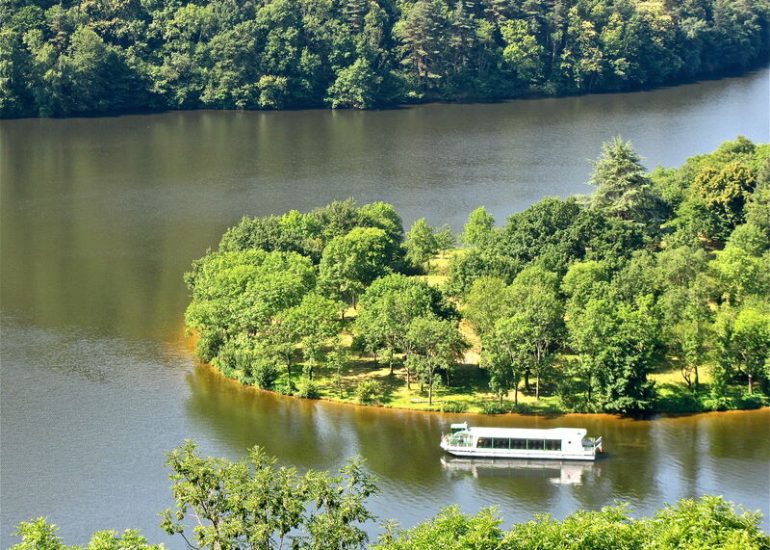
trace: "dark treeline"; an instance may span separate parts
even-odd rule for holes
[[[238,462],[200,456],[191,441],[169,453],[167,464],[176,506],[161,513],[163,531],[183,539],[187,548],[199,550],[362,550],[556,550],[659,550],[682,549],[739,550],[770,550],[770,538],[759,529],[760,512],[749,512],[719,497],[705,496],[697,500],[683,499],[672,506],[664,506],[652,518],[632,519],[624,505],[609,506],[599,511],[579,511],[560,521],[544,515],[505,531],[497,511],[491,507],[467,516],[455,506],[445,508],[434,518],[407,530],[398,529],[393,521],[384,523],[385,533],[371,546],[362,524],[376,519],[367,507],[367,498],[378,491],[376,481],[357,458],[352,460],[336,474],[311,470],[301,474],[294,468],[281,467],[258,446],[251,449],[248,459]],[[57,527],[42,518],[20,524],[17,533],[22,540],[8,550],[164,550],[165,546],[149,544],[139,531],[129,529],[122,534],[112,531],[98,531],[86,546],[66,546],[56,533]]]
[[[770,8],[765,0],[517,0],[60,0],[12,0],[0,4],[0,117],[55,116],[137,110],[214,108],[271,109],[326,105],[335,108],[362,108],[415,101],[497,99],[536,93],[546,95],[625,90],[745,69],[768,57]]]
[[[337,202],[304,214],[293,210],[281,216],[246,218],[225,233],[217,250],[196,261],[185,279],[193,294],[185,323],[198,334],[197,356],[244,383],[304,397],[324,395],[313,376],[321,368],[339,377],[357,355],[354,371],[365,372],[369,361],[390,369],[389,380],[403,379],[408,392],[416,382],[432,407],[437,386],[452,386],[473,335],[477,337],[480,360],[471,367],[487,378],[481,391],[496,396],[476,404],[488,412],[519,410],[519,395],[556,397],[562,410],[632,414],[653,410],[700,410],[753,407],[765,404],[770,393],[770,145],[756,145],[744,138],[722,144],[714,153],[690,158],[681,168],[646,171],[630,144],[617,137],[603,146],[590,182],[596,188],[591,196],[544,199],[498,226],[482,206],[471,214],[460,237],[463,248],[451,250],[448,272],[440,286],[413,275],[430,266],[430,259],[454,246],[451,230],[432,228],[421,218],[405,234],[399,214],[386,202],[358,206],[352,201]],[[356,391],[360,402],[373,401],[378,388],[361,385]],[[655,386],[652,374],[667,373],[674,383]]]

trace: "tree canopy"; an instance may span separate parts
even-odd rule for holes
[[[317,106],[360,109],[389,104],[431,100],[467,100],[507,98],[534,93],[551,95],[636,89],[749,68],[766,59],[770,43],[768,3],[737,0],[697,0],[686,2],[609,1],[523,2],[428,0],[331,1],[291,0],[233,2],[228,0],[102,2],[69,0],[56,3],[13,0],[0,6],[0,117],[65,116],[143,109],[275,109]]]

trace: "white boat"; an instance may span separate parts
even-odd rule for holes
[[[454,456],[465,457],[578,460],[595,460],[596,454],[602,452],[602,437],[592,438],[586,437],[587,430],[579,428],[563,428],[541,429],[469,427],[467,423],[451,424],[450,433],[442,436],[440,447]]]

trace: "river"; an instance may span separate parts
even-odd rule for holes
[[[682,497],[715,493],[764,513],[763,528],[770,526],[770,410],[636,421],[608,417],[498,418],[426,414],[293,400],[246,390],[196,365],[183,335],[182,314],[188,299],[181,274],[241,216],[310,209],[335,199],[386,200],[396,205],[408,226],[418,217],[459,229],[472,208],[485,204],[499,222],[545,196],[591,192],[585,184],[602,142],[618,134],[632,141],[648,167],[675,165],[741,134],[761,143],[769,140],[770,71],[766,68],[745,76],[635,93],[464,105],[431,105],[384,111],[192,112],[77,119],[0,121],[0,548],[14,543],[13,529],[21,520],[47,515],[69,544],[83,543],[93,530],[139,528],[152,540],[180,549],[180,541],[164,536],[158,527],[157,512],[172,504],[163,462],[165,452],[192,437],[205,453],[239,459],[251,445],[261,444],[283,464],[306,468],[337,468],[351,455],[360,453],[380,480],[381,493],[370,501],[375,514],[410,526],[454,502],[470,513],[494,504],[508,523],[548,512],[559,518],[579,508],[598,508],[619,499],[632,501],[634,514],[645,515]],[[487,464],[443,463],[437,437],[449,422],[459,418],[494,425],[581,426],[604,436],[609,457],[587,466],[548,464]]]

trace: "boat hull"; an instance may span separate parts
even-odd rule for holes
[[[517,450],[488,449],[470,448],[446,447],[442,446],[446,452],[454,456],[468,458],[485,458],[518,459],[553,460],[565,460],[594,461],[596,457],[596,453],[592,451],[579,454],[575,453],[567,453],[559,451]]]

